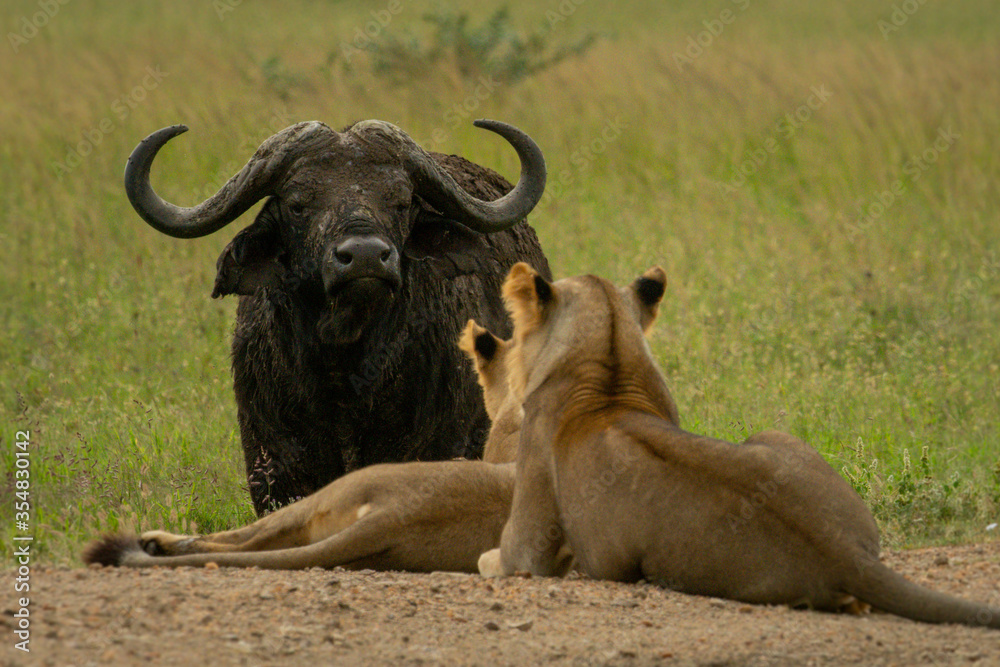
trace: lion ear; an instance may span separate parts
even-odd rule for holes
[[[475,363],[477,368],[483,368],[489,365],[495,358],[501,341],[486,329],[478,324],[474,319],[470,319],[460,337],[458,345],[463,352]]]
[[[644,332],[648,331],[657,315],[659,305],[664,295],[667,282],[665,271],[659,265],[649,269],[634,281],[631,287],[635,294],[639,305],[640,325]]]
[[[471,360],[476,361],[475,340],[476,336],[484,329],[473,319],[469,319],[461,333],[458,340],[458,346]]]
[[[512,267],[504,283],[502,292],[505,304],[512,317],[516,328],[522,328],[522,332],[537,327],[541,322],[543,311],[554,299],[553,287],[539,273],[526,263],[520,262]]]
[[[495,360],[499,346],[499,341],[493,334],[485,330],[475,337],[474,346],[476,352],[483,361],[484,365]]]

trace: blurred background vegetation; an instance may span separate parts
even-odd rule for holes
[[[579,0],[415,3],[253,2],[117,3],[103,0],[62,3],[4,2],[0,14],[7,42],[0,72],[0,350],[0,443],[3,447],[0,516],[13,516],[15,432],[31,430],[32,528],[37,552],[50,562],[77,563],[81,543],[100,532],[119,528],[217,531],[251,519],[235,420],[228,351],[235,300],[210,300],[216,258],[235,229],[192,242],[166,238],[142,223],[127,203],[121,184],[124,161],[136,142],[155,129],[182,121],[192,128],[158,158],[152,181],[166,199],[190,206],[223,183],[271,133],[300,120],[319,119],[337,128],[367,117],[397,123],[428,149],[460,154],[516,179],[517,157],[502,141],[471,126],[478,116],[507,120],[531,134],[546,152],[550,176],[546,198],[531,216],[557,277],[593,271],[623,283],[656,262],[666,267],[671,285],[651,342],[689,429],[737,441],[757,430],[779,427],[806,439],[852,482],[873,509],[889,546],[995,539],[1000,512],[1000,78],[1000,15],[987,0],[930,3],[847,0],[837,3],[742,0],[596,3]]]

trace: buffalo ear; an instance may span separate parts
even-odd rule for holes
[[[242,295],[251,295],[265,287],[276,287],[282,284],[287,272],[280,259],[284,249],[276,226],[258,221],[239,232],[223,251],[217,262],[217,274],[212,297],[215,298],[231,294]]]
[[[440,214],[419,197],[415,196],[412,211],[413,220],[409,234],[402,251],[407,258],[425,263],[439,279],[450,280],[463,275],[481,275],[490,271],[486,258],[492,254],[491,246],[484,240],[484,235],[474,231],[454,220]]]
[[[640,325],[643,331],[647,331],[657,316],[659,304],[664,296],[667,280],[665,271],[658,265],[649,269],[632,283],[631,288],[636,295],[639,307]]]

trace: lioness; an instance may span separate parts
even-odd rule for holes
[[[459,339],[458,345],[472,361],[477,374],[478,381],[483,390],[486,411],[491,420],[491,427],[483,453],[483,461],[490,463],[512,463],[515,459],[522,416],[521,402],[508,390],[508,373],[506,361],[513,343],[497,338],[473,320],[469,320]]]
[[[346,475],[313,494],[240,529],[201,536],[176,535],[160,531],[145,532],[137,539],[133,536],[109,536],[90,545],[83,554],[84,562],[135,567],[172,566],[199,566],[212,562],[221,566],[284,569],[339,566],[358,569],[477,572],[477,560],[482,552],[496,547],[510,508],[514,482],[513,449],[517,443],[520,403],[506,400],[509,393],[505,360],[510,345],[469,320],[459,344],[472,359],[482,385],[487,412],[494,423],[485,448],[490,462],[474,461],[421,462],[373,465]]]
[[[774,432],[756,434],[740,445],[689,433],[679,427],[678,410],[642,336],[653,322],[667,282],[662,268],[652,268],[627,287],[618,289],[603,279],[587,275],[549,283],[525,263],[514,265],[504,285],[504,298],[515,322],[513,350],[509,358],[511,391],[525,403],[516,463],[517,479],[510,517],[498,549],[485,553],[478,564],[484,575],[508,575],[520,570],[548,576],[563,569],[557,553],[565,539],[576,558],[576,568],[596,578],[623,581],[649,580],[679,591],[757,603],[777,603],[828,610],[869,605],[914,620],[1000,627],[1000,610],[930,591],[903,578],[879,563],[879,537],[874,519],[858,495],[814,449],[790,435]]]

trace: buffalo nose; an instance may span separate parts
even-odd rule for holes
[[[400,285],[400,265],[398,251],[385,240],[376,236],[352,236],[341,241],[330,250],[323,268],[323,278],[325,290],[330,294],[345,284],[358,279],[376,279],[384,281],[393,287]]]
[[[344,269],[350,266],[353,271],[364,273],[367,268],[375,269],[376,274],[392,260],[392,248],[384,241],[376,237],[352,237],[341,243],[334,250],[334,262]]]

